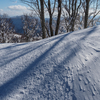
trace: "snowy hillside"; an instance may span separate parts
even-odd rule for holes
[[[83,30],[61,35],[56,36],[46,39],[35,42],[14,44],[13,43],[5,44],[0,44],[0,100],[100,100],[100,26],[90,28]]]

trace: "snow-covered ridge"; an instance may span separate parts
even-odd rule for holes
[[[10,43],[0,44],[0,100],[99,100],[100,98],[100,45],[100,26],[90,28],[83,30],[70,33],[66,34],[63,34],[46,39],[35,42],[25,43]]]

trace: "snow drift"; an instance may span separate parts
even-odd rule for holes
[[[10,43],[0,44],[0,100],[99,100],[100,98],[100,26],[90,28],[83,30],[65,34],[63,34],[46,39],[35,42],[25,43]]]

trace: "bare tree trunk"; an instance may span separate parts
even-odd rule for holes
[[[74,5],[75,0],[72,0],[72,14],[71,18],[72,16],[71,23],[71,30],[69,31],[74,31],[74,24],[75,20],[76,8],[75,10],[76,6],[75,3]]]
[[[2,32],[2,39],[3,37],[2,43],[5,43],[4,34],[4,32]]]
[[[61,9],[62,11],[61,6],[62,8],[61,4],[62,6],[62,0],[58,0],[58,16],[56,26],[55,35],[59,34],[58,33],[60,22],[61,14]]]
[[[84,24],[84,28],[87,28],[88,26],[88,21],[89,9],[89,4],[90,0],[86,0],[86,4],[85,15]]]
[[[50,30],[51,36],[53,36],[53,32],[52,25],[52,15],[50,15],[50,20],[49,24],[50,26]]]
[[[53,32],[52,25],[52,16],[51,9],[51,5],[50,0],[48,0],[48,7],[50,19],[49,23],[51,36],[53,36]]]
[[[54,36],[54,31],[52,27],[53,22],[52,24],[54,11],[55,10],[56,0],[53,1],[53,6],[50,0],[48,0],[48,4],[45,3],[47,2],[44,2],[49,14],[49,19],[50,17],[49,22],[50,34],[50,36]],[[49,30],[48,29],[48,31],[49,31]]]
[[[43,39],[46,38],[45,29],[45,24],[44,11],[44,0],[40,0],[41,8],[41,15],[40,13],[41,20],[42,32],[42,37]]]

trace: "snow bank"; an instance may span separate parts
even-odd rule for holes
[[[10,43],[0,44],[0,100],[99,100],[100,98],[100,45],[100,26],[90,28],[83,30],[61,35],[56,36],[46,39],[35,42],[25,43]]]

